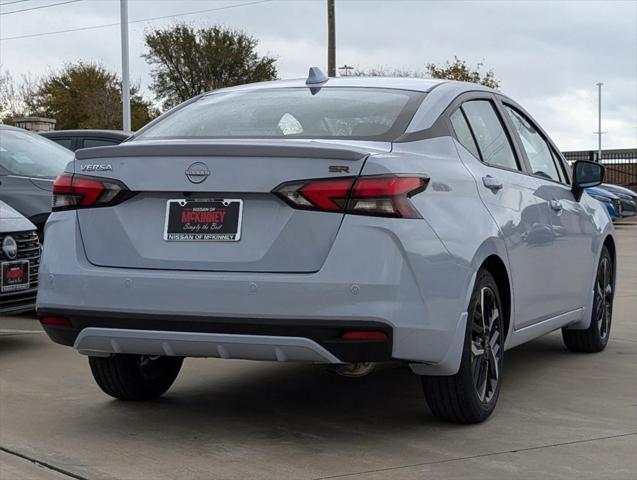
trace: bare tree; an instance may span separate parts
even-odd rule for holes
[[[20,116],[24,108],[24,104],[21,98],[18,87],[9,71],[0,72],[0,119],[9,123],[16,116]]]
[[[499,87],[500,83],[495,77],[493,70],[482,73],[481,70],[484,65],[483,61],[479,63],[474,67],[455,56],[452,62],[448,61],[442,66],[431,63],[425,65],[425,69],[421,71],[384,66],[379,66],[371,68],[356,68],[351,75],[356,76],[367,76],[374,77],[378,76],[391,77],[424,78],[428,78],[445,79],[470,82],[481,84],[496,89]]]
[[[36,116],[44,114],[42,109],[38,108],[36,101],[37,93],[40,82],[38,78],[31,75],[23,75],[20,82],[16,81],[7,69],[0,76],[0,121],[9,124],[13,123],[14,118],[24,116]]]
[[[412,70],[405,68],[397,68],[379,65],[371,68],[364,68],[356,67],[350,75],[352,76],[373,77],[396,77],[419,78],[425,78],[425,73]]]

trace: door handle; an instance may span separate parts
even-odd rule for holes
[[[491,176],[492,175],[487,175],[481,178],[485,187],[495,192],[503,188],[503,185],[501,181],[496,178]]]
[[[550,206],[554,211],[559,212],[563,209],[562,205],[560,201],[554,199],[549,201]]]

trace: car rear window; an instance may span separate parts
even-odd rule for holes
[[[391,141],[402,135],[425,95],[421,92],[395,89],[340,87],[323,87],[319,88],[284,88],[214,93],[205,96],[160,119],[139,134],[136,139],[160,139],[261,138],[291,138],[346,139]]]

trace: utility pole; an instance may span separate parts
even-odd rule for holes
[[[602,135],[607,132],[602,131],[601,119],[602,115],[602,89],[603,83],[600,82],[596,84],[598,88],[598,131],[593,133],[598,134],[598,148],[597,161],[600,162],[602,154]]]
[[[122,75],[122,92],[123,114],[123,130],[127,131],[131,131],[130,91],[129,68],[129,52],[128,29],[128,0],[120,0],[121,25]]]
[[[328,77],[335,77],[336,75],[335,34],[335,23],[334,4],[334,0],[327,0],[328,18]]]

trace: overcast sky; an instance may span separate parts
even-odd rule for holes
[[[456,55],[473,64],[483,61],[501,82],[501,90],[516,99],[541,123],[563,150],[596,148],[597,110],[596,82],[604,82],[603,111],[604,148],[637,147],[637,0],[617,1],[516,1],[336,0],[337,66],[345,64],[366,68],[380,66],[421,70],[426,62],[442,63]],[[151,81],[147,64],[140,56],[145,50],[143,38],[146,29],[184,21],[200,27],[219,24],[243,30],[259,39],[259,53],[276,56],[280,78],[305,77],[309,65],[326,66],[326,0],[275,0],[258,3],[247,0],[129,0],[129,21],[171,15],[180,15],[165,19],[130,24],[131,78],[146,90]],[[42,74],[78,59],[97,61],[112,70],[121,71],[119,30],[117,26],[37,37],[15,39],[11,37],[119,22],[119,0],[81,0],[46,8],[8,14],[12,11],[60,3],[68,0],[0,0],[0,64],[16,78],[24,74]],[[217,11],[187,15],[178,14],[213,8]]]

